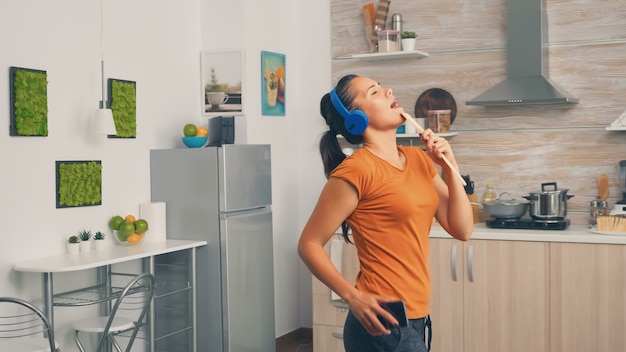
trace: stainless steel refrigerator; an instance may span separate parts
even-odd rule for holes
[[[173,239],[207,240],[208,245],[197,249],[197,350],[204,352],[222,351],[227,352],[275,352],[275,326],[273,260],[273,244],[271,198],[271,150],[269,145],[225,145],[218,147],[183,149],[150,150],[151,200],[166,202],[167,223],[167,237]]]

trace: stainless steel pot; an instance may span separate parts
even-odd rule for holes
[[[521,218],[526,212],[529,206],[529,202],[520,202],[513,199],[508,200],[495,200],[484,203],[483,206],[486,212],[492,217],[500,219],[510,219]]]
[[[567,195],[568,189],[557,189],[557,182],[541,183],[541,192],[531,192],[529,196],[522,197],[529,200],[529,213],[532,218],[539,220],[563,220],[567,214],[567,200],[573,197],[573,195]],[[550,186],[554,188],[551,190],[547,190]]]
[[[488,214],[491,217],[499,219],[515,219],[520,218],[526,214],[529,206],[529,202],[525,200],[507,199],[501,199],[504,194],[509,194],[505,192],[500,194],[499,198],[495,200],[482,203],[471,203],[480,205]]]

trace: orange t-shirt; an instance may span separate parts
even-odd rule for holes
[[[405,169],[401,171],[362,147],[344,160],[329,176],[337,177],[350,183],[357,189],[359,201],[357,207],[347,220],[352,232],[360,263],[360,270],[356,279],[356,288],[361,291],[405,301],[409,319],[421,318],[429,314],[429,303],[431,289],[428,265],[429,235],[434,215],[439,203],[439,199],[433,184],[433,178],[437,172],[433,162],[420,148],[399,146],[398,149],[405,154],[407,161]]]

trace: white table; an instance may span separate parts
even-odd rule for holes
[[[22,272],[33,272],[42,274],[42,284],[44,313],[54,326],[54,313],[53,308],[54,304],[53,273],[71,272],[92,269],[98,269],[107,272],[112,264],[121,263],[139,259],[147,260],[150,273],[154,274],[154,257],[163,254],[186,250],[192,251],[192,302],[194,306],[196,301],[195,286],[195,276],[196,271],[195,254],[196,248],[207,244],[207,241],[173,240],[167,240],[159,242],[147,242],[134,246],[113,245],[101,251],[92,251],[87,254],[79,254],[75,255],[67,254],[54,255],[37,259],[21,262],[14,265],[14,270]],[[150,340],[149,342],[150,350],[154,352],[154,314],[150,314],[149,331]],[[105,279],[107,275],[102,275],[99,279]],[[195,336],[195,315],[193,320]]]

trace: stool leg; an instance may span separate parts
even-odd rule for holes
[[[82,344],[79,339],[79,331],[77,330],[75,330],[74,339],[75,342],[81,352],[85,352],[84,348]]]

